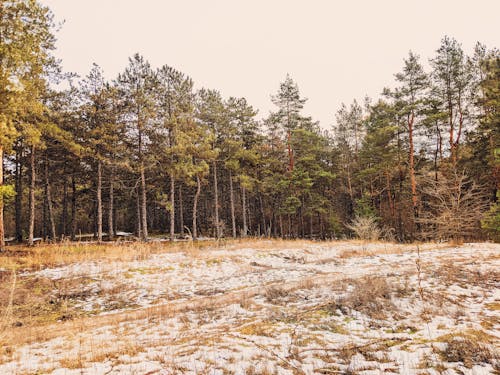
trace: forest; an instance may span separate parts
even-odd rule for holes
[[[420,240],[500,240],[500,50],[478,43],[473,53],[468,55],[456,39],[444,35],[433,56],[421,57],[411,52],[401,60],[401,70],[387,80],[388,87],[377,97],[354,101],[332,110],[332,124],[320,124],[303,112],[306,101],[292,77],[288,75],[270,96],[276,110],[262,115],[243,97],[223,97],[217,89],[197,88],[190,76],[168,65],[152,67],[146,57],[134,53],[124,71],[109,82],[96,63],[84,78],[62,71],[61,64],[54,56],[57,26],[50,9],[33,0],[0,2],[0,232],[0,250],[10,243],[52,242],[90,238],[96,241],[114,240],[127,234],[143,241],[151,239],[265,237],[329,239],[357,237],[405,242]]]

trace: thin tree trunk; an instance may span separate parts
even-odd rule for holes
[[[434,153],[434,166],[435,180],[437,183],[438,179],[438,155],[440,155],[442,142],[438,122],[436,121],[437,138],[436,139],[436,147]]]
[[[179,216],[180,228],[180,232],[181,236],[184,236],[184,218],[183,205],[182,188],[180,185],[178,190],[179,204]]]
[[[266,221],[265,214],[262,197],[262,194],[259,193],[259,200],[260,210],[262,218],[262,222],[264,231],[264,236],[268,237],[267,229],[267,225]]]
[[[243,224],[242,237],[246,237],[248,232],[247,219],[246,199],[246,188],[243,186],[241,186],[242,194],[242,212]]]
[[[47,212],[47,198],[46,200],[47,195],[45,183],[44,184],[44,196],[42,206],[42,222],[41,229],[42,227],[41,236],[44,240],[49,240],[49,234]]]
[[[173,175],[171,175],[170,178],[170,205],[171,203],[170,212],[170,240],[174,242],[175,236],[175,179]]]
[[[142,221],[141,214],[140,193],[138,186],[136,189],[136,225],[137,237],[140,238],[142,238],[142,230],[141,219]]]
[[[388,170],[385,171],[386,179],[386,185],[388,201],[392,220],[394,220],[395,216],[395,208],[394,203],[392,197],[391,188],[390,175]]]
[[[103,218],[102,201],[102,164],[101,160],[98,160],[97,167],[97,198],[96,196],[97,204],[97,239],[98,243],[101,243],[103,238],[102,231]]]
[[[279,217],[279,221],[280,233],[280,237],[283,238],[284,238],[283,223],[282,216],[280,213]]]
[[[68,206],[68,182],[66,174],[66,169],[64,173],[63,192],[62,212],[60,226],[60,231],[59,229],[61,240],[62,240],[66,237],[67,233],[67,227],[68,209],[67,204]]]
[[[148,238],[147,217],[147,205],[146,188],[145,173],[144,164],[145,163],[141,162],[141,190],[142,194],[141,209],[142,219],[141,226],[142,238],[145,242]]]
[[[410,178],[412,198],[412,202],[414,219],[418,218],[417,195],[416,180],[415,176],[414,155],[413,129],[414,121],[414,113],[412,112],[408,119],[409,143],[409,160]]]
[[[29,227],[28,242],[29,246],[34,246],[34,238],[35,216],[35,185],[36,181],[35,158],[35,146],[32,146],[30,156],[30,171],[31,175],[30,179],[29,198]]]
[[[76,218],[77,212],[77,197],[76,180],[74,172],[73,171],[72,178],[72,182],[71,180],[72,187],[71,208],[71,240],[74,241],[76,240],[77,220]]]
[[[217,165],[215,160],[213,163],[213,173],[214,193],[214,197],[215,203],[214,201],[215,209],[215,217],[216,235],[217,240],[221,237],[219,221],[219,207],[218,190],[217,169]]]
[[[113,218],[114,210],[114,169],[112,166],[110,173],[110,177],[109,198],[108,223],[109,240],[111,241],[114,240],[114,216]]]
[[[197,176],[197,188],[194,199],[193,206],[192,228],[192,239],[195,240],[197,239],[197,209],[198,201],[201,191],[201,182],[199,176]]]
[[[236,238],[237,234],[236,229],[235,210],[234,199],[234,193],[233,186],[232,173],[230,169],[229,172],[229,177],[230,197],[230,206],[231,212],[232,230],[232,234],[233,238]]]
[[[289,171],[292,172],[294,168],[294,158],[293,151],[291,147],[291,131],[289,130],[287,134],[287,145],[289,160]]]
[[[309,222],[310,226],[310,238],[312,239],[314,234],[313,227],[313,216],[312,212],[309,216],[310,224]]]
[[[54,217],[53,212],[51,192],[51,187],[49,179],[49,161],[46,157],[45,166],[45,188],[46,198],[47,210],[48,222],[50,231],[50,235],[51,241],[56,242],[56,229]]]
[[[5,250],[4,223],[3,208],[4,206],[3,201],[3,197],[4,196],[0,195],[0,252]],[[3,149],[1,145],[0,146],[0,188],[3,188]]]
[[[454,166],[456,162],[456,158],[454,144],[454,134],[453,113],[453,107],[451,95],[450,91],[451,91],[450,87],[448,87],[448,110],[449,132],[450,155]]]
[[[21,243],[23,239],[22,228],[22,202],[23,194],[22,175],[22,149],[19,145],[16,149],[16,173],[15,180],[16,184],[15,209],[15,219],[16,241],[19,243]]]

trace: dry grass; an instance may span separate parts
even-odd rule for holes
[[[28,248],[23,246],[8,246],[6,251],[0,254],[0,269],[10,270],[15,269],[40,269],[80,262],[91,261],[121,261],[144,260],[154,254],[176,252],[184,252],[195,257],[204,249],[210,248],[217,245],[216,241],[205,241],[201,242],[161,242],[141,243],[137,242],[123,243],[106,243],[102,244],[92,243],[43,244],[32,248]]]
[[[493,286],[494,287],[500,283],[500,271],[494,269],[482,270],[473,270],[465,265],[445,263],[435,271],[435,276],[442,280],[445,285],[457,284],[465,288],[472,286],[485,287]]]
[[[381,277],[373,277],[370,276],[351,281],[354,289],[346,295],[338,299],[328,307],[334,314],[337,309],[346,314],[350,314],[353,310],[361,312],[374,319],[385,318],[387,312],[391,311],[394,307],[391,296],[395,289],[392,285],[388,284],[385,278]]]
[[[458,246],[450,243],[434,243],[430,242],[421,244],[417,243],[413,244],[395,244],[390,242],[376,241],[364,242],[360,240],[354,240],[346,242],[359,248],[345,250],[340,253],[339,257],[343,259],[352,258],[364,257],[368,256],[413,253],[417,251],[417,246],[419,246],[421,251],[440,251],[452,248]],[[368,248],[367,244],[374,245],[380,245],[377,247]]]
[[[478,330],[471,333],[467,332],[457,335],[447,335],[442,341],[446,343],[446,347],[441,353],[443,359],[449,362],[462,362],[466,368],[471,368],[475,365],[481,365],[488,363],[493,365],[498,364],[500,357],[491,344],[491,341],[486,334],[477,334]]]
[[[277,303],[278,302],[282,299],[288,296],[289,292],[289,291],[282,287],[278,286],[271,286],[267,288],[266,288],[264,294],[267,302],[273,303]]]
[[[98,244],[90,243],[69,242],[60,244],[43,244],[30,248],[20,245],[9,246],[6,251],[0,254],[0,280],[3,273],[15,269],[39,269],[86,261],[126,261],[146,259],[153,254],[177,252],[183,252],[194,258],[205,257],[204,250],[216,248],[230,250],[238,250],[244,248],[250,248],[262,251],[269,251],[303,249],[318,243],[313,241],[307,240],[257,239],[229,239],[222,241],[213,240],[194,242],[152,242],[148,243],[134,242],[119,242]],[[369,255],[402,253],[408,251],[414,251],[414,245],[395,245],[390,243],[378,241],[373,243],[381,245],[387,245],[368,252],[361,249],[344,251],[340,256],[344,258],[365,256]],[[334,241],[321,243],[326,246],[349,245],[365,247],[366,243],[358,240],[350,241]],[[421,246],[422,251],[444,249],[455,246],[448,244],[427,243]]]

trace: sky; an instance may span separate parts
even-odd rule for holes
[[[308,98],[304,112],[320,122],[324,129],[330,128],[341,103],[350,104],[354,98],[361,102],[366,95],[377,99],[385,86],[394,86],[394,74],[400,71],[410,49],[419,55],[426,66],[445,35],[456,38],[469,54],[478,40],[490,48],[500,47],[500,0],[422,0],[418,1],[398,0],[123,0],[40,0],[42,4],[49,6],[58,22],[65,21],[57,34],[57,57],[61,59],[65,70],[85,76],[94,62],[103,67],[107,79],[113,79],[126,67],[129,57],[138,51],[156,68],[166,64],[190,75],[197,88],[205,87],[219,90],[224,97],[244,97],[258,110],[260,119],[275,109],[271,99],[288,73],[297,82],[302,96]]]

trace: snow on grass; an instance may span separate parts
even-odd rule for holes
[[[215,248],[192,254],[188,252],[154,254],[142,260],[106,262],[91,261],[24,273],[23,278],[47,278],[56,284],[51,294],[69,296],[73,309],[85,312],[89,317],[68,322],[69,331],[57,337],[20,345],[10,341],[8,351],[0,354],[0,373],[105,374],[201,374],[261,374],[266,373],[293,374],[355,373],[364,374],[395,373],[406,374],[443,373],[488,374],[499,366],[494,353],[500,341],[499,300],[499,245],[473,244],[437,249],[435,245],[420,245],[421,274],[417,273],[416,245],[369,244],[340,243],[306,244],[301,248],[281,246],[277,249],[233,248]],[[492,348],[491,360],[479,362],[473,354],[463,353],[462,362],[446,362],[446,350],[456,337],[468,339],[482,348]],[[61,285],[76,278],[84,278],[84,284],[71,284],[63,294]],[[128,320],[126,314],[148,308],[147,313]],[[168,312],[178,306],[178,313]]]

